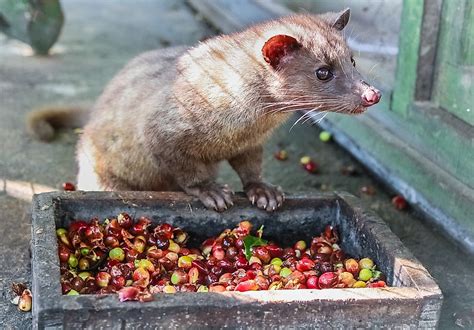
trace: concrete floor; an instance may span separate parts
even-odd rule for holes
[[[77,137],[73,132],[62,132],[53,143],[47,144],[37,142],[28,137],[23,128],[24,115],[36,106],[56,104],[91,104],[109,79],[133,56],[145,50],[177,44],[192,44],[214,32],[184,5],[184,0],[174,1],[134,0],[133,10],[123,2],[84,0],[63,0],[66,22],[60,41],[53,49],[53,55],[47,58],[28,57],[28,49],[14,41],[7,40],[0,35],[0,179],[19,180],[56,187],[65,181],[75,181],[74,147]],[[317,128],[307,124],[290,128],[296,117],[277,131],[266,147],[264,165],[265,176],[270,182],[281,185],[289,193],[329,190],[345,190],[361,197],[369,208],[378,213],[436,279],[444,294],[445,300],[440,323],[440,329],[456,328],[453,313],[471,309],[474,304],[474,289],[472,285],[473,259],[458,249],[411,210],[401,212],[394,209],[390,203],[391,193],[370,176],[367,171],[338,145],[319,141]],[[6,329],[31,328],[31,315],[19,312],[10,302],[11,297],[10,286],[12,281],[30,282],[29,244],[30,204],[2,194],[0,198],[0,230],[3,234],[0,243],[0,323]],[[321,164],[320,175],[310,175],[300,168],[298,161],[302,155],[310,155]],[[238,178],[227,166],[223,166],[221,180],[240,190]],[[285,163],[275,160],[272,153],[280,148],[286,149],[291,157]],[[360,175],[348,177],[340,174],[342,166],[354,165]],[[372,196],[361,194],[360,187],[369,185],[375,187],[376,194]],[[462,322],[474,321],[472,310],[463,314]]]

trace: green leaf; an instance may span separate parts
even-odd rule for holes
[[[252,255],[252,247],[257,246],[261,246],[265,245],[269,242],[268,241],[261,238],[262,237],[256,237],[251,235],[247,235],[243,240],[244,241],[245,253],[247,260],[249,260]]]

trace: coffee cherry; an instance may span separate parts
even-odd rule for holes
[[[269,287],[268,290],[279,290],[283,287],[283,283],[280,281],[272,281],[272,282]]]
[[[172,273],[171,278],[171,283],[175,285],[183,284],[187,282],[188,282],[188,274],[182,270],[176,270]]]
[[[217,265],[223,269],[224,271],[229,272],[234,270],[233,264],[228,260],[224,259],[219,261],[218,261]]]
[[[385,281],[383,281],[379,280],[379,281],[372,282],[368,284],[367,283],[367,287],[372,288],[377,288],[386,287],[386,285]]]
[[[302,283],[306,281],[306,277],[305,276],[301,271],[295,270],[287,277],[287,280],[290,281],[295,284]]]
[[[366,283],[364,281],[358,280],[360,281],[356,281],[353,285],[352,287],[355,288],[364,288],[366,287]]]
[[[208,272],[206,264],[203,261],[199,260],[193,260],[192,262],[192,266],[197,268],[198,269],[200,273],[204,274]]]
[[[132,234],[137,235],[144,235],[151,222],[148,218],[144,217],[141,217],[138,221],[131,226],[130,231]]]
[[[264,276],[263,275],[259,275],[255,277],[255,282],[257,285],[259,290],[267,290],[270,284],[269,280]]]
[[[189,237],[187,233],[182,230],[178,228],[173,230],[173,239],[177,244],[181,245],[185,244]]]
[[[252,224],[243,220],[234,230],[226,229],[219,236],[206,240],[199,249],[186,247],[185,244],[189,237],[184,231],[165,223],[154,227],[148,218],[142,217],[135,224],[131,217],[122,212],[116,219],[107,220],[103,224],[97,219],[92,219],[89,223],[82,221],[72,222],[69,230],[58,228],[56,232],[61,276],[61,289],[64,294],[106,294],[118,292],[121,300],[149,301],[156,292],[212,292],[290,289],[304,289],[366,287],[376,288],[385,286],[385,276],[375,268],[374,262],[368,258],[364,258],[359,261],[353,258],[345,259],[345,254],[339,244],[339,236],[336,229],[328,225],[320,236],[314,237],[308,250],[305,240],[298,241],[291,247],[283,248],[271,241],[263,246],[255,246],[251,247],[252,255],[248,261],[245,256],[244,237],[251,234]]]
[[[163,288],[163,292],[166,293],[176,293],[176,288],[173,286],[169,285],[165,285]]]
[[[84,288],[85,284],[85,282],[81,277],[77,276],[71,281],[71,288],[79,292]]]
[[[359,264],[355,259],[351,258],[346,260],[345,260],[344,264],[346,270],[354,275],[357,275],[359,272]]]
[[[208,287],[204,285],[200,285],[197,290],[197,292],[209,292],[209,288]]]
[[[90,277],[91,279],[91,273],[89,272],[81,272],[78,274],[78,278],[79,277],[85,281],[87,281]]]
[[[352,273],[348,272],[343,272],[339,274],[339,279],[340,283],[343,283],[346,287],[350,287],[356,282]]]
[[[257,276],[257,272],[255,270],[249,269],[251,270],[247,270],[246,273],[246,277],[249,279],[253,279]]]
[[[306,285],[308,289],[319,289],[319,287],[318,283],[319,279],[318,276],[313,276],[315,275],[311,276],[310,276],[307,278]]]
[[[162,250],[167,250],[169,246],[170,242],[170,241],[166,236],[159,234],[157,235],[156,236],[156,244],[157,248],[161,249]]]
[[[139,252],[133,249],[129,249],[125,254],[125,258],[127,262],[133,262],[138,258]]]
[[[307,172],[312,173],[312,174],[317,172],[319,168],[319,166],[316,162],[310,161],[308,163],[303,165],[303,167]]]
[[[290,268],[285,267],[283,268],[282,268],[279,274],[281,277],[285,278],[289,276],[292,272]]]
[[[82,256],[86,256],[89,255],[90,251],[90,248],[86,247],[84,247],[80,249],[80,253]]]
[[[374,267],[374,263],[371,259],[367,258],[364,258],[359,261],[359,267],[362,269],[372,269]]]
[[[272,258],[282,257],[283,251],[283,249],[275,244],[268,244],[267,246],[266,244],[266,248],[270,254]]]
[[[366,281],[370,280],[372,277],[372,271],[370,269],[364,268],[359,272],[359,277],[358,275],[359,280]]]
[[[125,229],[129,229],[133,225],[133,221],[131,217],[126,213],[120,213],[117,217],[117,219],[119,226]]]
[[[392,205],[398,210],[402,210],[406,209],[408,205],[404,197],[400,195],[397,195],[392,198]]]
[[[63,190],[66,191],[75,191],[76,189],[75,185],[73,183],[69,182],[64,182],[62,185]]]
[[[68,262],[69,258],[71,254],[69,249],[65,246],[61,244],[59,244],[58,251],[58,255],[61,263],[64,263]]]
[[[326,272],[319,277],[318,284],[321,289],[330,288],[331,288],[335,287],[338,283],[339,282],[337,273],[332,272]]]
[[[297,250],[303,251],[305,250],[307,246],[305,241],[301,240],[297,242],[296,242],[294,246],[294,249]]]
[[[172,252],[179,253],[181,248],[180,247],[177,243],[170,239],[169,241],[169,245],[168,250]]]
[[[253,226],[252,225],[250,221],[246,220],[243,220],[245,221],[241,221],[238,225],[238,229],[237,227],[236,232],[240,238],[248,235],[252,229]]]
[[[123,249],[119,247],[116,247],[109,251],[109,258],[112,260],[123,261],[125,258],[125,253]]]
[[[78,263],[78,268],[81,270],[85,270],[90,268],[90,264],[89,260],[85,258],[81,258]]]
[[[107,247],[114,248],[119,246],[120,244],[119,239],[117,237],[110,235],[109,235],[104,238],[104,243]]]
[[[296,263],[296,269],[303,272],[306,271],[313,269],[315,266],[315,262],[310,259],[306,257],[304,257]]]
[[[226,290],[225,286],[215,283],[217,284],[210,285],[209,288],[209,292],[225,292]]]
[[[200,273],[198,268],[196,267],[191,267],[188,272],[188,279],[189,283],[194,284],[198,283],[198,282],[202,276]]]
[[[56,231],[57,236],[64,245],[70,248],[71,246],[71,244],[69,240],[67,235],[68,233],[66,229],[64,228],[58,228]]]
[[[252,256],[251,256],[248,263],[252,266],[252,264],[262,264],[262,262],[258,257]]]
[[[129,301],[133,301],[138,300],[138,298],[140,291],[138,288],[134,287],[125,287],[121,289],[120,289],[118,293],[120,302]]]
[[[165,236],[167,239],[171,239],[173,236],[173,232],[174,228],[168,223],[163,223],[158,225],[157,225],[155,229],[154,228],[154,233],[157,234]]]
[[[317,250],[317,253],[326,254],[331,255],[333,251],[332,247],[326,244],[321,244]]]
[[[212,256],[218,260],[223,260],[225,258],[225,254],[226,254],[223,248],[219,247],[216,248],[212,250]]]
[[[274,155],[274,157],[278,160],[283,161],[288,159],[288,155],[287,151],[283,150],[281,150],[277,151]]]
[[[291,248],[287,248],[283,249],[281,257],[283,259],[287,259],[291,257],[295,257],[296,255],[295,250]]]
[[[144,252],[146,244],[146,240],[143,235],[142,237],[140,234],[140,236],[136,236],[133,241],[133,249],[140,253]]]
[[[186,283],[184,284],[180,287],[180,292],[196,292],[197,290],[196,286],[193,284]]]
[[[230,246],[226,251],[226,258],[233,260],[238,256],[239,252],[237,248],[233,246]]]
[[[180,256],[178,260],[178,267],[181,268],[188,269],[192,267],[192,264],[193,260],[191,257],[187,256]]]
[[[326,131],[322,131],[319,135],[319,139],[323,142],[326,142],[330,141],[331,137],[332,137],[331,133],[330,133]]]
[[[268,264],[270,262],[271,258],[271,256],[269,252],[265,246],[258,246],[253,249],[252,254],[254,256],[261,260],[264,264]]]
[[[331,272],[334,270],[333,267],[333,265],[329,262],[323,262],[321,263],[320,264],[320,269],[322,273]]]
[[[111,276],[109,273],[105,272],[100,272],[95,276],[96,283],[99,287],[104,288],[108,286],[110,282],[111,278]]]
[[[211,253],[214,242],[214,239],[208,239],[204,241],[201,246],[202,253],[204,256],[208,256]]]
[[[210,285],[217,282],[218,280],[218,276],[215,274],[211,272],[209,272],[205,277],[205,283],[208,285]]]
[[[241,268],[245,269],[249,266],[249,262],[247,260],[244,256],[240,256],[238,257],[237,257],[234,263],[234,267],[238,269]]]
[[[138,268],[142,268],[151,273],[155,271],[155,267],[153,263],[150,260],[146,259],[139,259],[134,262],[135,267]]]
[[[221,275],[219,279],[219,283],[223,283],[229,285],[233,281],[233,277],[232,273],[225,273]]]
[[[270,264],[274,265],[281,266],[283,262],[280,258],[276,257],[272,259],[271,258]]]
[[[249,280],[241,282],[235,287],[235,291],[243,292],[250,291],[255,291],[259,289],[259,287],[255,280]]]
[[[304,156],[300,158],[300,163],[301,165],[305,165],[311,162],[311,158],[308,156]]]
[[[148,258],[153,259],[158,259],[162,257],[163,257],[163,250],[160,249],[155,246],[150,246],[152,247],[148,248],[146,254]]]
[[[141,267],[137,268],[136,268],[132,275],[133,285],[139,287],[143,288],[147,287],[150,281],[150,276],[149,272],[145,269]]]
[[[68,261],[68,265],[72,268],[76,268],[78,265],[78,260],[75,256],[71,254],[72,255],[69,255]]]

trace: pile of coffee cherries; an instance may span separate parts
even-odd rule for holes
[[[102,223],[97,219],[72,222],[68,229],[57,228],[62,292],[67,295],[88,294],[105,294],[118,292],[121,301],[129,300],[150,301],[154,293],[248,291],[262,290],[385,287],[385,277],[368,257],[360,260],[348,258],[338,244],[339,238],[335,228],[327,226],[321,235],[313,238],[309,245],[303,240],[298,241],[291,247],[283,248],[273,242],[263,239],[263,227],[253,233],[250,221],[241,221],[236,228],[223,231],[219,236],[205,240],[199,248],[187,247],[188,234],[181,229],[166,223],[154,225],[145,217],[134,220],[125,212],[112,219],[107,219]]]

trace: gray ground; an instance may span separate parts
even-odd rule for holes
[[[64,181],[74,181],[76,170],[74,159],[74,146],[77,136],[72,132],[63,132],[53,143],[45,144],[37,142],[28,137],[23,128],[24,115],[33,108],[47,104],[91,104],[114,73],[132,57],[145,50],[177,44],[191,44],[213,32],[180,1],[156,1],[134,0],[132,10],[129,2],[82,0],[65,0],[66,25],[61,38],[49,58],[26,57],[27,47],[0,37],[0,178],[25,181],[57,187]],[[360,196],[367,202],[367,206],[380,214],[405,244],[428,269],[438,282],[445,296],[440,329],[455,328],[453,313],[472,307],[474,303],[474,289],[471,285],[474,260],[455,247],[411,210],[402,212],[395,210],[390,203],[391,194],[368,175],[366,170],[336,144],[319,142],[317,128],[306,125],[297,125],[290,131],[292,121],[277,131],[266,147],[265,162],[265,174],[269,181],[282,185],[287,192],[328,190],[344,190]],[[4,195],[0,196],[0,231],[2,235],[0,242],[0,324],[6,328],[31,328],[31,315],[21,313],[9,302],[11,281],[30,281],[29,246],[29,204]],[[300,168],[298,161],[302,155],[310,155],[321,164],[320,175],[310,175]],[[239,190],[237,176],[224,165],[221,177]],[[351,177],[340,175],[340,169],[348,164],[354,165],[361,175]],[[284,162],[276,161],[271,154],[282,147],[288,151],[290,159]],[[377,190],[374,196],[361,195],[360,188],[371,184]]]

